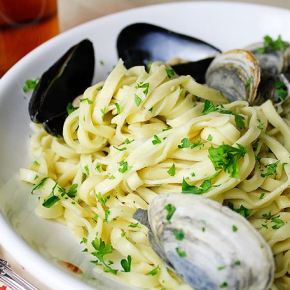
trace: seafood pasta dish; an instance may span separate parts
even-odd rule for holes
[[[39,199],[36,214],[43,218],[63,223],[70,228],[95,266],[95,272],[102,272],[133,289],[181,289],[209,290],[218,289],[255,290],[290,290],[290,192],[289,188],[290,168],[290,44],[280,37],[265,36],[262,42],[243,48],[222,52],[211,44],[149,24],[141,23],[125,27],[119,35],[117,42],[119,61],[105,80],[91,85],[95,64],[92,42],[84,40],[72,47],[37,80],[27,80],[24,90],[33,90],[29,106],[33,132],[30,147],[33,158],[30,166],[20,169],[20,179],[33,185],[31,193]],[[208,57],[202,60],[193,58],[195,46],[208,51]],[[186,48],[184,53],[176,48],[181,41]],[[166,52],[157,50],[167,45],[170,49]],[[163,40],[164,46],[157,45]]]

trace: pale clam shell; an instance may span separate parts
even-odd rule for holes
[[[221,91],[230,101],[243,100],[249,101],[251,103],[253,102],[257,94],[258,86],[260,82],[260,68],[259,63],[254,55],[251,51],[243,49],[235,49],[237,50],[232,50],[219,54],[213,61],[209,67],[206,74],[206,84],[211,87]]]
[[[230,209],[214,201],[194,195],[176,194],[163,194],[153,199],[149,206],[148,217],[154,239],[158,249],[157,253],[190,285],[196,290],[211,290],[224,288],[234,290],[266,290],[272,285],[274,274],[274,264],[273,255],[269,246],[247,220]],[[173,205],[176,209],[170,221],[166,220],[167,211],[164,207],[169,204]],[[182,230],[185,237],[181,240],[177,240],[174,231]],[[186,257],[180,257],[177,252],[177,248],[185,252]]]

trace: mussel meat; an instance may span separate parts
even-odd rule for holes
[[[176,194],[162,194],[151,200],[148,211],[148,218],[150,226],[149,239],[156,253],[178,274],[191,286],[196,290],[213,290],[223,288],[234,290],[268,290],[272,284],[274,275],[274,259],[270,248],[262,237],[247,220],[227,207],[216,202],[199,196]],[[137,211],[136,218],[140,217],[144,212]]]
[[[38,123],[43,123],[45,128],[50,134],[57,135],[62,135],[62,130],[65,118],[67,115],[66,108],[69,102],[71,102],[78,96],[83,93],[86,88],[91,85],[94,73],[95,60],[93,44],[90,40],[85,39],[72,47],[54,64],[42,75],[31,97],[29,104],[29,112],[31,120]]]

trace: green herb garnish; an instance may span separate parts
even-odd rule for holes
[[[160,271],[161,270],[159,265],[147,273],[146,274],[146,275],[150,275],[153,276],[157,275]]]
[[[130,255],[129,256],[128,254],[127,259],[122,259],[120,263],[121,263],[122,269],[123,267],[124,272],[130,272],[131,270],[131,263],[132,259]]]
[[[155,145],[160,144],[162,142],[160,138],[156,135],[153,136],[152,144]]]
[[[115,146],[113,146],[116,150],[120,151],[124,151],[128,148],[125,147],[121,148],[119,148]]]
[[[176,207],[171,204],[167,204],[164,208],[167,212],[166,217],[166,219],[169,223],[176,210]]]
[[[264,198],[266,193],[264,192],[262,192],[259,197],[260,200]]]
[[[183,257],[181,258],[186,257],[186,252],[182,249],[179,247],[178,248],[177,246],[176,251],[180,258],[181,257]]]
[[[109,216],[111,212],[109,211],[111,210],[105,210],[105,220],[104,218],[105,222],[109,223],[108,222]]]
[[[141,228],[141,225],[137,222],[135,223],[133,223],[129,224],[129,227],[134,228]]]
[[[52,195],[46,199],[42,204],[42,206],[43,206],[47,208],[51,208],[54,204],[60,200],[60,198],[58,196]]]
[[[278,160],[277,162],[266,165],[265,171],[261,173],[261,177],[266,177],[271,176],[276,174],[276,170],[279,162]]]
[[[34,91],[34,90],[39,82],[39,80],[37,79],[28,79],[30,80],[26,80],[23,86],[23,92],[26,93],[31,92],[29,91]]]
[[[31,193],[33,194],[35,190],[37,190],[44,186],[45,183],[48,179],[48,177],[46,177],[42,179],[35,185],[34,186],[32,189]]]
[[[77,192],[78,184],[72,184],[66,193],[69,197],[73,198],[75,197]]]
[[[228,283],[227,282],[223,282],[222,285],[221,283],[219,287],[222,288],[227,288],[228,287]]]
[[[285,223],[278,215],[277,217],[273,217],[272,216],[271,221],[273,224],[272,229],[275,229],[276,230],[280,228],[285,225]]]
[[[69,115],[77,109],[77,108],[74,107],[70,101],[67,105],[66,110],[68,114]]]
[[[178,148],[189,148],[191,145],[189,138],[184,138],[181,140],[181,144],[178,145]]]
[[[211,179],[207,179],[203,181],[201,185],[198,187],[194,185],[191,185],[186,182],[185,178],[183,178],[182,187],[182,193],[187,194],[195,194],[199,195],[204,193],[208,191],[212,186]]]
[[[287,87],[284,82],[278,81],[276,82],[274,82],[275,92],[276,95],[281,102],[285,100],[288,95],[288,91]]]
[[[237,232],[238,230],[237,226],[236,225],[232,225],[232,230],[233,232]]]
[[[143,89],[143,93],[146,95],[148,94],[149,90],[149,83],[145,83],[141,82],[137,84],[136,87],[137,88],[141,88]]]
[[[284,41],[281,36],[280,34],[276,40],[274,40],[271,36],[267,35],[264,37],[263,47],[257,49],[256,52],[257,53],[261,54],[276,51],[283,51],[289,47],[289,43]]]
[[[174,162],[171,167],[167,170],[167,173],[171,176],[175,176],[176,172],[176,168]]]
[[[173,232],[177,241],[178,239],[180,241],[184,239],[184,235],[185,236],[183,231],[182,230],[174,229]]]
[[[213,137],[210,133],[207,138],[208,141],[212,141],[213,139]]]
[[[80,99],[80,102],[87,102],[89,104],[93,104],[93,103],[90,99],[86,98],[82,98],[84,99]]]
[[[242,205],[241,204],[240,208],[234,208],[234,205],[232,203],[228,203],[228,207],[234,211],[238,213],[244,217],[246,218],[249,217],[250,213],[250,210]]]
[[[114,105],[115,105],[117,112],[117,114],[120,114],[121,111],[119,103],[115,103]]]
[[[119,162],[120,167],[119,167],[118,171],[122,173],[124,173],[129,170],[128,162],[124,160],[120,161],[122,162]]]
[[[209,157],[213,164],[216,170],[222,169],[226,172],[232,177],[234,178],[239,176],[238,163],[238,162],[241,158],[245,156],[246,152],[246,148],[239,144],[236,145],[239,147],[235,147],[225,144],[224,144],[215,148],[215,147],[211,146],[208,151],[209,151]]]
[[[172,78],[175,74],[175,72],[173,68],[169,66],[169,67],[166,68],[166,71],[168,78]]]
[[[142,100],[136,93],[135,96],[135,102],[136,106],[139,106],[141,104]]]

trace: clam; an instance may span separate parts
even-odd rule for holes
[[[240,49],[236,49],[225,52],[217,56],[210,65],[206,73],[206,81],[207,85],[221,91],[230,101],[245,100],[253,103],[257,95],[257,92],[260,81],[260,68],[259,63],[251,51]]]
[[[45,128],[50,134],[57,135],[62,135],[62,130],[65,118],[68,115],[66,110],[68,103],[73,101],[78,96],[83,93],[86,88],[91,84],[94,73],[94,68],[95,62],[93,45],[91,41],[85,39],[72,47],[41,76],[39,82],[32,95],[29,104],[29,112],[31,120],[38,123],[43,123]]]
[[[214,56],[221,51],[212,45],[202,40],[175,32],[155,25],[144,23],[135,23],[124,28],[120,33],[117,40],[117,46],[118,56],[123,59],[124,63],[127,68],[138,65],[147,65],[153,61],[158,61],[167,62],[176,59],[180,60],[184,63],[178,65],[174,64],[172,66],[177,73],[183,75],[188,74],[199,80],[204,80],[204,75],[207,68]]]
[[[271,287],[274,275],[274,259],[270,248],[262,237],[246,219],[230,209],[214,201],[194,195],[174,194],[163,194],[153,199],[149,205],[148,218],[151,230],[149,236],[150,241],[157,254],[179,275],[192,287],[196,290],[211,290],[224,288],[234,290],[265,290]],[[139,218],[145,213],[138,211],[134,217]]]

